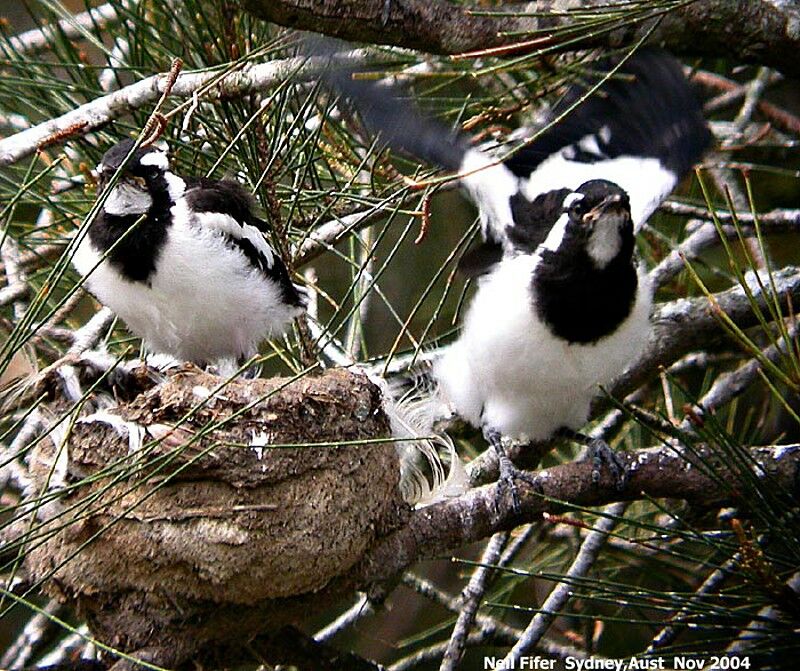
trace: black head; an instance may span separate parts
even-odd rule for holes
[[[605,180],[591,180],[583,184],[563,199],[563,212],[567,218],[566,227],[569,239],[585,246],[586,252],[597,267],[603,267],[630,245],[623,244],[627,238],[632,238],[633,232],[629,198],[626,192],[615,183]]]
[[[149,183],[161,176],[169,167],[166,153],[152,146],[137,148],[124,168],[121,178],[126,180],[145,189]],[[119,142],[106,151],[97,169],[101,187],[105,186],[114,174],[118,171],[133,148],[135,143],[130,139],[126,139]]]
[[[105,192],[113,176],[123,167],[118,179],[105,197],[103,208],[107,214],[118,216],[140,215],[150,210],[154,203],[164,201],[161,206],[168,206],[169,196],[168,184],[165,178],[169,166],[166,153],[152,146],[136,148],[126,164],[125,159],[133,151],[134,144],[133,140],[126,139],[116,144],[106,152],[97,168],[99,185]]]

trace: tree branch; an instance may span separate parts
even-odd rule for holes
[[[540,0],[534,3],[515,3],[507,14],[479,15],[446,0],[391,0],[388,14],[384,15],[385,0],[238,0],[243,9],[266,20],[288,27],[324,33],[350,41],[386,44],[442,54],[454,54],[520,44],[513,52],[555,48],[574,49],[592,46],[617,47],[634,44],[652,29],[655,15],[663,13],[661,7],[644,4],[632,8],[629,0]],[[795,3],[780,3],[767,0],[698,0],[678,5],[664,16],[649,39],[651,43],[662,44],[671,51],[682,54],[730,57],[740,61],[771,66],[791,76],[800,73],[800,61],[795,57],[800,44],[800,10]],[[596,23],[601,12],[619,11],[615,4],[627,10],[627,15],[597,30]],[[581,22],[588,14],[591,21],[580,35]],[[571,27],[568,37],[559,37],[557,30]],[[630,22],[631,11],[637,11],[642,20]],[[519,32],[529,32],[535,40],[519,36]],[[580,9],[580,19],[573,13]],[[511,14],[515,10],[526,16]]]
[[[584,540],[576,557],[565,574],[565,580],[556,584],[538,612],[532,618],[524,632],[503,660],[506,668],[516,668],[519,660],[523,655],[534,649],[574,593],[572,581],[585,576],[595,564],[609,534],[625,511],[625,503],[615,503],[605,512],[607,516],[601,518]]]
[[[648,344],[643,357],[619,379],[609,391],[615,398],[622,398],[648,380],[659,366],[671,364],[685,354],[697,349],[706,349],[710,343],[725,333],[715,313],[724,312],[741,328],[749,328],[757,323],[757,318],[743,288],[739,285],[714,295],[714,305],[705,297],[673,301],[656,309],[652,318],[653,326]],[[795,305],[800,297],[800,270],[789,266],[773,273],[774,285],[780,298],[781,307],[786,310],[789,299]],[[767,303],[772,298],[763,293],[754,281],[750,288],[761,311],[767,311]],[[765,286],[769,287],[769,280],[765,278]]]
[[[57,28],[50,24],[24,32],[15,36],[10,39],[11,44],[17,49],[29,55],[33,56],[50,49],[59,32],[67,39],[72,40],[81,39],[85,31],[100,31],[120,21],[116,8],[112,3],[108,3],[59,21]]]
[[[600,506],[615,502],[661,498],[677,498],[708,506],[734,503],[746,509],[749,502],[731,488],[739,479],[728,472],[728,465],[708,447],[699,449],[697,455],[679,454],[669,448],[662,447],[617,453],[631,475],[623,490],[619,490],[610,474],[602,472],[600,482],[592,482],[592,461],[574,462],[553,467],[536,473],[533,485],[520,480],[517,484],[520,501],[520,514],[515,516],[510,500],[505,500],[498,506],[497,483],[470,490],[463,496],[417,510],[405,526],[383,539],[353,571],[357,583],[363,584],[389,579],[414,562],[447,554],[458,548],[501,531],[538,518],[545,512],[559,512],[570,506]],[[752,452],[759,477],[769,478],[776,491],[782,489],[796,496],[800,472],[800,445],[755,448]],[[710,477],[705,467],[695,467],[700,460],[715,462],[716,477]]]
[[[67,113],[0,140],[0,168],[12,164],[32,154],[45,145],[60,144],[73,137],[84,135],[132,112],[155,104],[162,95],[169,80],[169,74],[157,74],[114,92],[90,101]],[[169,93],[172,98],[191,98],[196,94],[203,93],[206,99],[237,97],[264,90],[281,83],[290,77],[298,81],[313,79],[328,62],[326,59],[311,59],[297,57],[263,63],[245,65],[237,69],[191,72],[179,75]],[[339,57],[355,63],[365,62],[366,50],[356,50]]]

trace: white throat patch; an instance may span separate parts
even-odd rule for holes
[[[605,267],[619,252],[622,246],[621,229],[624,224],[623,216],[606,216],[596,223],[587,243],[587,252],[597,269]]]
[[[120,180],[111,191],[105,201],[103,207],[105,211],[109,214],[117,216],[122,216],[134,214],[139,215],[147,212],[152,204],[152,199],[146,191],[124,180]]]

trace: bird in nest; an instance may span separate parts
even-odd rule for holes
[[[220,370],[234,370],[237,363],[254,355],[261,341],[281,335],[305,309],[306,291],[291,281],[287,267],[265,237],[270,232],[266,223],[256,216],[253,198],[238,181],[179,176],[171,171],[167,154],[154,146],[138,147],[128,138],[109,148],[98,165],[101,207],[79,244],[72,261],[92,295],[122,318],[133,333],[142,338],[149,351],[204,365],[215,365]]]

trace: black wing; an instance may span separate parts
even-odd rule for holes
[[[702,109],[677,60],[662,50],[647,48],[640,50],[621,65],[613,77],[607,79],[593,95],[582,102],[563,119],[541,136],[506,160],[505,164],[519,177],[528,178],[541,163],[561,150],[572,145],[570,160],[585,163],[595,163],[624,156],[637,156],[655,158],[668,170],[680,178],[690,169],[711,143],[711,135],[702,113]],[[552,117],[557,118],[585,95],[590,87],[574,85],[552,111]],[[599,151],[594,151],[578,144],[588,136],[594,139]],[[598,72],[610,72],[614,66],[614,61],[604,61],[598,64]]]
[[[197,213],[220,215],[219,225],[216,227],[229,243],[240,250],[254,267],[258,268],[264,275],[280,287],[284,301],[289,305],[301,307],[306,305],[306,296],[303,289],[291,281],[286,265],[267,241],[264,234],[269,232],[269,225],[254,214],[255,202],[250,193],[240,183],[230,180],[213,180],[206,178],[184,178],[187,185],[184,197],[190,209]],[[229,217],[236,222],[239,228],[232,228],[226,225],[229,220],[224,217]]]

